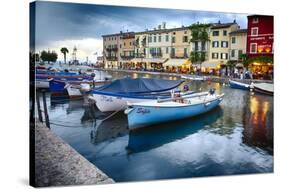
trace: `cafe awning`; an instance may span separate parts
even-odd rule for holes
[[[186,65],[184,66],[188,66],[192,63],[187,59],[169,59],[168,61],[163,64],[163,66],[178,67],[182,66]]]
[[[209,68],[214,69],[221,65],[222,63],[219,61],[204,61],[201,66],[203,68],[204,67],[205,68]]]
[[[144,62],[159,63],[165,63],[163,62],[167,59],[163,58],[135,58],[131,60],[133,61],[131,62]]]

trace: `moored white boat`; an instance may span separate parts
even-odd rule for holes
[[[203,76],[198,76],[194,75],[194,76],[189,75],[189,76],[182,75],[181,78],[184,79],[192,80],[203,81],[207,79]]]
[[[202,92],[204,93],[197,93],[190,95],[188,95],[181,97],[159,100],[154,100],[135,103],[128,103],[128,107],[125,111],[128,117],[128,121],[129,129],[131,130],[139,128],[144,127],[158,123],[175,120],[192,117],[209,111],[216,107],[222,101],[224,94],[216,95],[218,94]]]
[[[122,79],[116,80],[109,84],[97,89],[93,90],[93,94],[89,98],[94,100],[96,103],[96,105],[101,112],[116,111],[124,110],[127,106],[127,102],[138,102],[156,99],[159,97],[168,97],[167,94],[163,95],[163,92],[170,94],[170,90],[174,89],[180,85],[183,81],[162,80],[153,78],[140,78],[136,79],[128,78],[124,78]]]
[[[274,85],[269,83],[252,83],[251,85],[255,92],[263,94],[272,95],[274,94]]]

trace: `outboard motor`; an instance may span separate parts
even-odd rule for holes
[[[213,88],[212,87],[209,91],[209,92],[212,96],[215,92],[215,89]]]
[[[95,78],[93,77],[95,77],[95,73],[91,73],[91,77]]]

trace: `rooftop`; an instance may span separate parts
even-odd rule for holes
[[[210,28],[212,29],[216,29],[225,28],[231,27],[233,25],[237,24],[235,20],[234,22],[228,23],[223,23],[217,22],[219,23],[215,23],[211,24],[214,25]]]
[[[247,33],[247,29],[240,29],[229,33],[230,35],[233,34],[238,34]]]

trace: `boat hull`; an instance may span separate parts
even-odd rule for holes
[[[273,96],[274,93],[272,91],[268,91],[261,88],[255,86],[254,89],[255,92],[262,94]]]
[[[246,90],[250,90],[250,85],[235,81],[231,80],[229,80],[229,84],[231,88],[238,89]]]
[[[178,120],[195,116],[205,113],[213,109],[218,106],[222,99],[222,97],[220,97],[203,103],[186,105],[187,106],[175,107],[160,107],[132,105],[132,109],[128,114],[128,121],[129,129],[132,130],[149,126],[155,124],[169,121]]]
[[[36,83],[36,88],[48,89],[49,87],[49,82],[46,78],[45,80],[36,80],[35,85]]]

